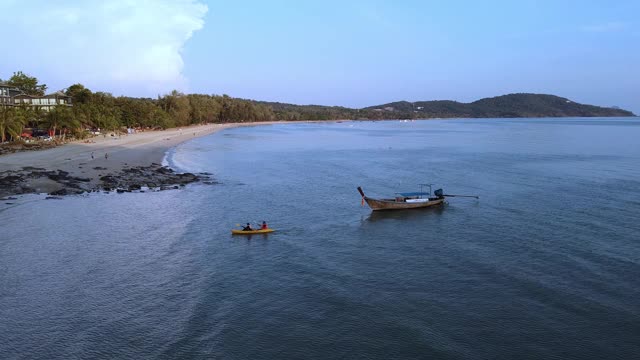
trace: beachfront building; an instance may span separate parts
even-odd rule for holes
[[[0,83],[0,106],[18,106],[22,104],[29,106],[36,107],[42,110],[47,111],[56,106],[72,106],[71,97],[68,96],[61,91],[59,91],[43,96],[34,96],[25,94],[18,89],[5,83]]]
[[[21,92],[20,90],[7,84],[8,83],[0,82],[0,106],[4,105],[5,106],[12,105],[13,103],[13,97],[18,95],[22,93]]]

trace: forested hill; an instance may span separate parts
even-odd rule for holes
[[[532,117],[616,117],[635,116],[632,112],[616,108],[609,108],[580,104],[565,98],[552,95],[519,93],[481,99],[471,103],[463,103],[445,100],[441,101],[421,101],[412,103],[404,101],[369,107],[360,111],[379,113],[379,118],[509,118]]]

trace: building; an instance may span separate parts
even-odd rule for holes
[[[24,104],[30,106],[39,108],[45,111],[51,110],[54,106],[72,106],[71,97],[68,96],[61,91],[59,91],[43,96],[34,96],[25,94],[18,89],[9,85],[6,83],[0,82],[0,106],[18,106]]]
[[[13,103],[13,97],[18,95],[22,92],[16,88],[11,86],[6,83],[2,82],[0,82],[0,105],[12,105]]]

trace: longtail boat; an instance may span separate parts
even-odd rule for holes
[[[477,199],[480,198],[478,196],[462,195],[445,195],[442,189],[435,190],[432,196],[431,188],[431,184],[421,184],[421,186],[429,186],[429,192],[410,192],[396,193],[394,198],[372,198],[365,195],[361,187],[357,188],[362,197],[363,205],[365,201],[373,211],[388,210],[397,210],[423,208],[442,205],[445,201],[445,197],[473,197]]]

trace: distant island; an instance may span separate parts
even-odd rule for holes
[[[311,105],[297,105],[267,102],[257,102],[272,108],[276,114],[286,115],[292,113],[300,113],[301,117],[311,120],[346,119],[419,119],[442,118],[530,118],[553,117],[623,117],[636,116],[631,112],[615,107],[608,108],[582,104],[558,96],[543,94],[518,93],[482,99],[469,103],[446,100],[409,102],[405,101],[395,102],[358,109]]]

